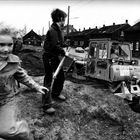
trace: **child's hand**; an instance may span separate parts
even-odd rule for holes
[[[69,52],[67,50],[65,53],[65,56],[69,57],[67,56],[69,56]]]
[[[42,94],[45,94],[46,91],[48,94],[49,90],[49,89],[43,86],[38,86],[36,89],[36,91]]]

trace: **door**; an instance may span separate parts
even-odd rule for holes
[[[109,44],[107,41],[98,41],[96,42],[91,42],[90,44],[89,57],[88,55],[87,67],[86,71],[88,76],[99,79],[105,80],[109,80],[109,68],[108,66],[109,62],[108,58]]]

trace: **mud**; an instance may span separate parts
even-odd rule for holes
[[[127,102],[120,98],[112,94],[107,87],[106,83],[96,80],[87,79],[77,80],[71,77],[72,76],[67,76],[62,94],[64,94],[68,99],[64,102],[55,102],[54,106],[56,110],[55,114],[51,116],[47,114],[42,110],[41,95],[37,94],[33,91],[22,85],[21,86],[21,93],[19,96],[19,106],[22,110],[21,114],[23,118],[27,120],[34,136],[35,140],[140,140],[140,114],[133,111],[130,107]],[[44,74],[42,60],[42,54],[39,52],[28,52],[19,54],[19,55],[23,61],[22,65],[35,80],[43,86],[43,76]]]
[[[55,114],[51,116],[43,112],[42,108],[41,99],[41,95],[37,94],[31,90],[27,89],[22,85],[22,93],[20,96],[19,106],[22,110],[22,117],[26,119],[30,125],[31,130],[34,134],[35,140],[124,140],[140,140],[140,115],[132,111],[128,105],[128,104],[118,97],[114,96],[105,86],[104,84],[96,80],[92,81],[88,80],[89,81],[83,81],[78,82],[69,78],[65,82],[63,93],[67,98],[66,102],[56,102],[54,107],[57,110]],[[43,83],[43,77],[42,76],[38,77],[32,77],[41,84]]]

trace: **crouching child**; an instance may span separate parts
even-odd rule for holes
[[[49,90],[45,87],[41,86],[35,82],[32,78],[28,76],[25,70],[20,66],[20,62],[21,62],[18,56],[12,54],[13,46],[13,41],[12,37],[10,33],[3,29],[4,30],[0,30],[0,139],[13,140],[33,140],[33,136],[30,132],[28,125],[26,121],[19,118],[20,114],[20,110],[18,107],[16,99],[16,94],[18,90],[16,82],[17,81],[33,89],[39,93],[44,94]]]

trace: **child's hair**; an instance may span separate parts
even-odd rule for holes
[[[53,22],[60,22],[61,20],[65,20],[65,19],[67,16],[67,14],[63,11],[59,9],[54,9],[51,14],[51,15]]]
[[[6,27],[2,27],[1,29],[0,27],[0,35],[8,35],[12,37],[14,37],[14,34],[11,29]]]

